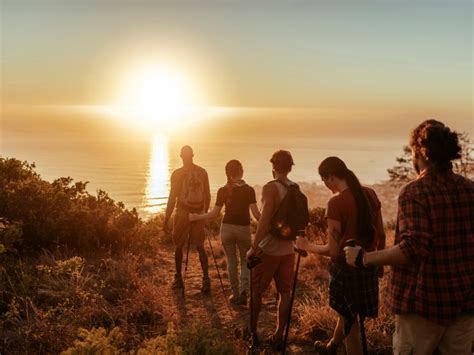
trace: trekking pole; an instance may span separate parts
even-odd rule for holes
[[[183,286],[182,293],[183,297],[185,293],[184,281],[185,283],[186,275],[188,267],[189,254],[190,248],[191,230],[191,226],[193,222],[190,222],[190,225],[188,231],[188,242],[186,256],[185,265],[185,269],[183,279]]]
[[[222,277],[221,277],[219,268],[217,262],[212,245],[210,238],[210,233],[205,227],[205,232],[207,235],[207,237],[215,265],[219,279],[223,294],[225,298],[227,306],[228,309],[232,319],[234,318],[233,313],[230,307],[226,292],[223,284]]]
[[[247,268],[249,269],[250,273],[250,316],[249,333],[250,339],[248,347],[250,351],[253,351],[256,347],[254,343],[254,334],[252,330],[253,318],[254,307],[253,284],[253,268],[261,262],[261,258],[256,256],[252,256],[247,262]]]
[[[356,300],[359,307],[359,315],[358,313],[359,319],[360,333],[362,345],[362,350],[364,355],[368,355],[367,343],[365,329],[364,320],[365,322],[365,317],[361,316],[360,307],[361,309],[361,303],[357,296]],[[345,246],[355,247],[357,242],[353,239],[351,239],[346,241]],[[357,295],[359,294],[358,292]]]
[[[289,309],[286,327],[283,345],[282,355],[284,355],[286,350],[286,346],[289,333],[289,329],[291,320],[291,316],[294,300],[294,298],[296,291],[297,280],[300,263],[301,256],[305,257],[308,255],[306,251],[298,249],[295,246],[294,251],[298,253],[296,268],[293,281],[293,286],[291,296]],[[298,233],[300,237],[305,237],[305,232],[306,231],[302,230],[298,232]]]

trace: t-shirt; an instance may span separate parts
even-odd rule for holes
[[[357,235],[357,209],[356,202],[350,189],[348,188],[330,199],[326,211],[326,217],[340,222],[342,235],[341,241],[339,241],[339,245],[344,245],[344,242],[350,239],[356,239]],[[363,188],[367,196],[374,215],[381,209],[381,204],[374,190],[364,186]],[[374,240],[373,246],[377,245],[377,240]],[[375,226],[375,220],[373,222]]]
[[[216,202],[216,206],[225,206],[225,212],[223,220],[225,224],[241,225],[245,226],[250,224],[250,220],[249,205],[256,203],[256,197],[255,190],[247,184],[246,185],[229,187],[227,186],[222,187],[218,190]],[[229,190],[232,189],[232,192]]]
[[[170,181],[171,181],[171,189],[172,193],[177,199],[177,211],[184,211],[194,213],[200,213],[204,212],[205,205],[209,203],[210,199],[210,190],[208,176],[206,170],[201,167],[197,165],[193,165],[191,169],[193,169],[197,174],[198,178],[201,182],[204,190],[204,199],[202,207],[193,209],[183,205],[182,201],[180,201],[181,191],[183,187],[183,181],[186,175],[190,169],[183,167],[177,169],[172,173]]]

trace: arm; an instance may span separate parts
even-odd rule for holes
[[[256,203],[252,203],[254,204],[250,204],[250,209],[254,218],[258,221],[260,220],[261,216],[261,214],[258,208]]]
[[[204,169],[204,185],[205,199],[204,210],[206,213],[209,209],[211,198],[209,180],[208,175],[206,171]]]
[[[256,249],[261,241],[268,233],[272,216],[273,215],[276,203],[275,200],[277,191],[275,189],[277,188],[269,184],[268,184],[263,187],[262,192],[262,209],[261,214],[252,246],[253,249]]]
[[[170,180],[170,184],[171,186],[165,214],[164,225],[165,230],[169,229],[168,228],[167,225],[175,207],[177,198],[178,196],[176,176],[174,172],[172,173]]]
[[[420,200],[420,196],[415,195],[405,189],[400,193],[397,223],[397,234],[396,239],[399,243],[389,248],[372,252],[364,253],[363,261],[364,265],[373,265],[377,266],[388,265],[400,265],[419,262],[429,254],[432,235],[429,218]],[[349,248],[351,247],[344,248],[346,255],[346,261],[355,266],[355,260],[361,247]]]
[[[209,212],[207,213],[197,214],[191,213],[189,217],[190,222],[191,221],[195,221],[209,219],[214,219],[218,217],[221,211],[223,206],[221,206],[215,205],[213,209]]]

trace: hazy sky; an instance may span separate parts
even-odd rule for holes
[[[363,125],[383,120],[395,128],[400,121],[421,120],[430,117],[451,120],[460,130],[472,130],[473,94],[473,1],[382,1],[269,1],[143,1],[81,0],[43,1],[1,0],[1,97],[3,106],[50,105],[95,105],[108,103],[130,67],[158,59],[172,62],[190,76],[205,98],[206,104],[219,106],[305,108],[334,111],[348,120],[352,117]]]

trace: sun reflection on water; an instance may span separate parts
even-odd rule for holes
[[[144,211],[147,213],[156,213],[162,211],[166,206],[169,190],[169,163],[168,140],[166,136],[154,136],[152,142],[148,173],[147,178],[147,184],[144,203]]]

